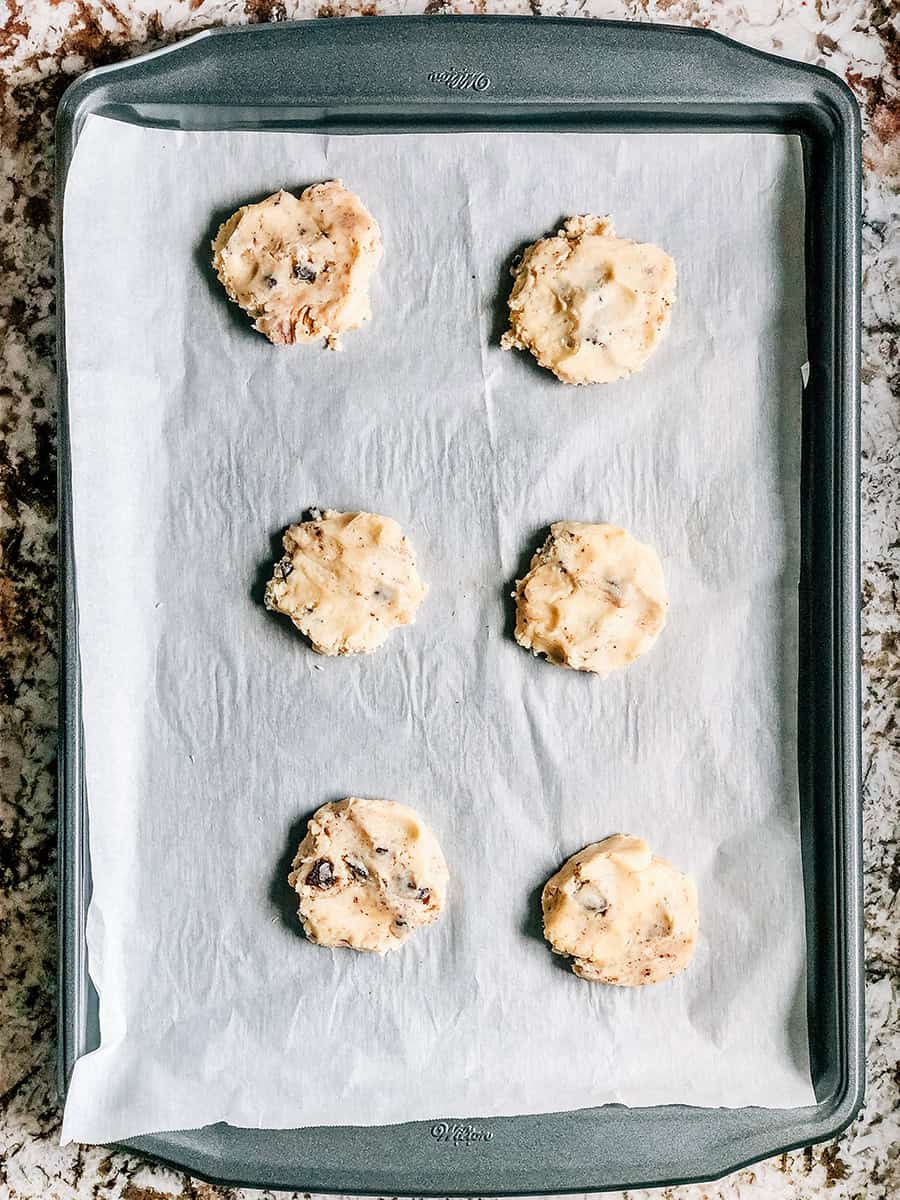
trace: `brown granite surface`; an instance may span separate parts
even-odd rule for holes
[[[664,1191],[666,1197],[699,1199],[846,1197],[887,1200],[900,1197],[900,1016],[898,1012],[898,926],[900,779],[900,254],[900,5],[889,0],[493,0],[340,2],[321,4],[292,0],[0,0],[0,541],[4,561],[0,578],[0,1052],[0,1200],[43,1197],[148,1200],[239,1196],[103,1148],[58,1147],[59,1109],[53,1074],[55,1007],[55,571],[52,127],[55,105],[69,80],[88,67],[118,59],[209,25],[368,14],[484,12],[650,19],[712,27],[756,46],[827,66],[848,80],[859,98],[865,121],[863,420],[863,600],[866,902],[869,1075],[867,1102],[859,1119],[836,1143],[779,1157],[716,1184]]]

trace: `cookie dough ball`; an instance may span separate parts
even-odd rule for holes
[[[285,552],[265,590],[265,604],[268,609],[287,615],[320,654],[331,656],[373,652],[384,642],[395,627],[411,624],[427,590],[416,570],[412,549],[395,520],[367,512],[312,511],[313,519],[287,528],[283,541]]]
[[[604,676],[631,663],[650,649],[665,623],[668,600],[661,565],[654,548],[639,542],[623,530],[611,525],[566,521],[553,524],[548,539],[532,559],[530,570],[516,585],[516,640],[524,647],[544,656],[554,663]]]
[[[213,265],[230,298],[254,318],[254,327],[276,345],[324,339],[327,345],[337,349],[341,333],[357,328],[370,317],[369,282],[383,254],[379,227],[358,197],[336,180],[309,187],[298,197],[282,189],[259,203],[243,206],[221,226],[213,243]]]
[[[435,921],[444,907],[449,877],[445,860],[437,839],[414,810],[396,802],[350,798],[322,806],[312,817],[296,855],[289,881],[299,896],[299,916],[308,939],[320,945],[383,953],[401,945],[416,928]]]
[[[561,381],[574,384],[609,383],[641,370],[665,331],[675,297],[676,273],[674,261],[658,247],[617,238],[609,219],[592,216],[570,217],[556,236],[542,239],[528,247],[512,271],[515,281],[509,300],[510,326],[500,345],[530,350],[540,364],[554,373]]]
[[[542,896],[544,933],[555,953],[572,958],[573,973],[586,980],[631,987],[660,982],[684,970],[694,953],[699,923],[697,894],[694,882],[661,858],[654,857],[645,842],[636,837],[616,835],[589,846],[574,856],[546,883]]]

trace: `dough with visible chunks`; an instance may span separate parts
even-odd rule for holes
[[[317,652],[329,656],[371,652],[381,646],[394,628],[412,623],[427,590],[417,571],[412,550],[396,521],[388,517],[366,512],[341,513],[333,510],[313,511],[311,520],[288,527],[283,537],[285,555],[276,565],[265,592],[265,607],[288,616]]]
[[[581,216],[569,218],[555,237],[544,238],[529,246],[512,270],[515,281],[509,300],[510,328],[501,341],[502,347],[528,349],[542,366],[553,372],[562,382],[574,384],[610,383],[628,376],[642,368],[667,328],[676,288],[676,267],[670,256],[656,246],[617,238],[608,218]]]
[[[694,953],[699,925],[697,890],[692,879],[652,853],[646,843],[636,837],[616,835],[589,846],[572,857],[545,885],[542,897],[544,933],[555,953],[572,958],[573,972],[584,980],[631,987],[661,982],[685,969]]]
[[[282,189],[258,203],[242,206],[220,228],[212,244],[214,267],[230,298],[254,319],[254,328],[278,345],[322,339],[337,350],[341,333],[357,328],[370,317],[369,282],[382,256],[381,234],[376,222],[357,196],[336,180],[309,187],[298,197]]]
[[[516,639],[520,645],[558,664],[606,677],[611,671],[625,667],[650,649],[665,624],[668,601],[661,563],[654,549],[613,525],[566,521],[553,524],[548,539],[532,559],[530,570],[516,585]]]
[[[288,881],[299,896],[299,916],[308,939],[320,945],[381,953],[399,947],[414,930],[435,921],[443,909],[450,875],[437,838],[415,811],[397,802],[351,798],[321,806],[310,820],[307,832],[297,852]]]

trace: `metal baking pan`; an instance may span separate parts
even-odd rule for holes
[[[861,1105],[864,1083],[860,796],[858,449],[859,388],[860,134],[857,106],[848,88],[826,71],[767,56],[704,30],[562,19],[441,17],[326,21],[209,31],[155,54],[85,74],[66,91],[57,117],[57,210],[60,227],[66,174],[86,115],[96,113],[135,123],[181,129],[417,130],[421,129],[766,130],[801,135],[806,179],[807,324],[812,377],[804,393],[802,429],[802,572],[800,589],[799,768],[808,950],[808,1012],[816,1106],[793,1110],[603,1107],[533,1117],[418,1123],[387,1127],[248,1130],[223,1125],[135,1138],[123,1146],[207,1178],[233,1185],[313,1191],[431,1195],[537,1193],[650,1187],[713,1178],[780,1151],[831,1137],[848,1124]],[[64,1091],[75,1061],[98,1043],[97,1000],[87,974],[85,922],[91,884],[82,757],[77,602],[73,563],[64,312],[65,267],[59,235],[59,449],[61,641],[60,736],[60,1076]]]

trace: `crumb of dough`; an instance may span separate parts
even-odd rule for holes
[[[526,349],[561,381],[572,384],[609,383],[629,376],[643,367],[667,328],[676,290],[676,267],[671,257],[658,247],[616,237],[609,219],[588,215],[568,218],[556,235],[530,244],[511,270],[515,281],[509,299],[510,328],[501,341],[501,347]]]
[[[299,197],[282,189],[258,203],[243,206],[222,224],[212,244],[214,267],[231,300],[240,305],[254,321],[254,328],[278,345],[321,340],[338,350],[341,334],[357,328],[370,317],[369,282],[383,254],[379,226],[360,200],[337,179],[309,187]]]

